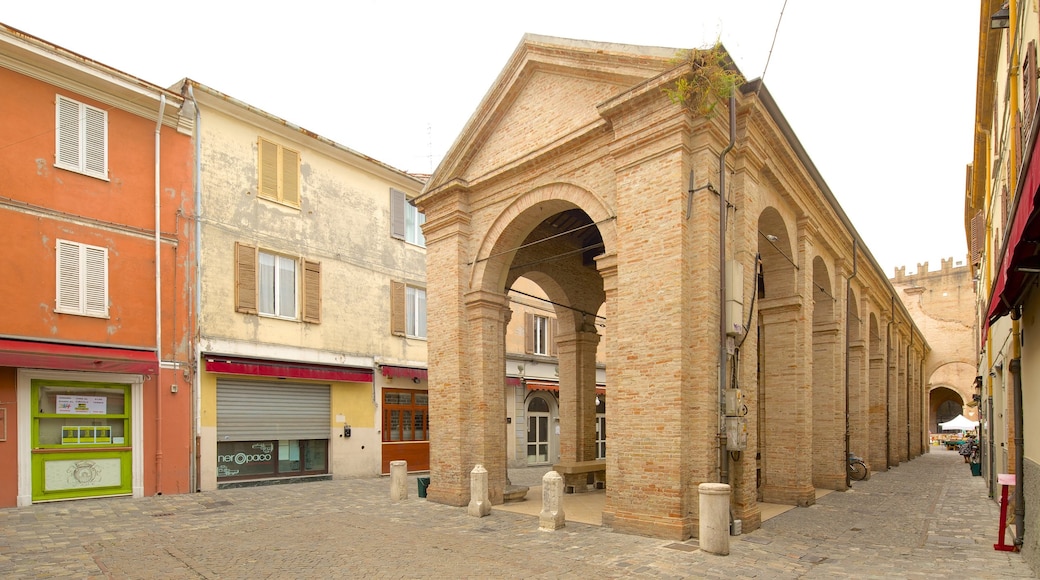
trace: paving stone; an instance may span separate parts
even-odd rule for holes
[[[415,498],[391,503],[388,478],[335,480],[132,499],[83,500],[0,510],[0,578],[325,578],[339,576],[386,578],[522,577],[527,578],[828,578],[839,577],[892,578],[937,577],[1036,578],[1019,554],[993,551],[999,511],[980,478],[972,478],[958,454],[932,448],[932,452],[854,485],[853,491],[820,497],[816,508],[792,509],[763,523],[763,527],[733,540],[729,556],[709,555],[696,548],[696,541],[679,542],[615,533],[607,528],[572,522],[554,533],[538,532],[538,517],[495,510],[486,518],[469,517],[466,510]]]

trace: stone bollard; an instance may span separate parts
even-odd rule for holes
[[[398,501],[407,499],[408,495],[407,490],[407,462],[403,460],[390,461],[390,479],[391,483],[390,494],[391,501]]]
[[[713,483],[700,483],[699,488],[699,546],[702,551],[719,555],[729,555],[729,524],[730,488],[729,484]]]
[[[483,517],[489,515],[491,511],[491,504],[489,500],[488,479],[488,474],[485,468],[478,463],[471,472],[471,498],[468,507],[468,514],[477,517]]]
[[[539,516],[539,531],[554,531],[565,526],[565,515],[563,507],[564,481],[561,475],[555,471],[549,471],[542,477],[542,500],[543,506]]]

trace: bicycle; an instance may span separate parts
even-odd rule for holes
[[[864,480],[868,477],[869,471],[862,458],[861,458],[849,452],[847,463],[847,472],[850,479],[858,481]]]

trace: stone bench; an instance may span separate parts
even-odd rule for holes
[[[553,465],[553,470],[560,474],[564,481],[564,487],[565,493],[583,493],[588,491],[588,485],[593,484],[596,489],[605,489],[606,483],[606,473],[605,460],[589,460],[585,461],[573,461],[561,462]]]

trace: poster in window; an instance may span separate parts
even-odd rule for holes
[[[103,396],[56,395],[56,414],[63,414],[84,415],[88,414],[106,414],[107,406],[107,397]]]

